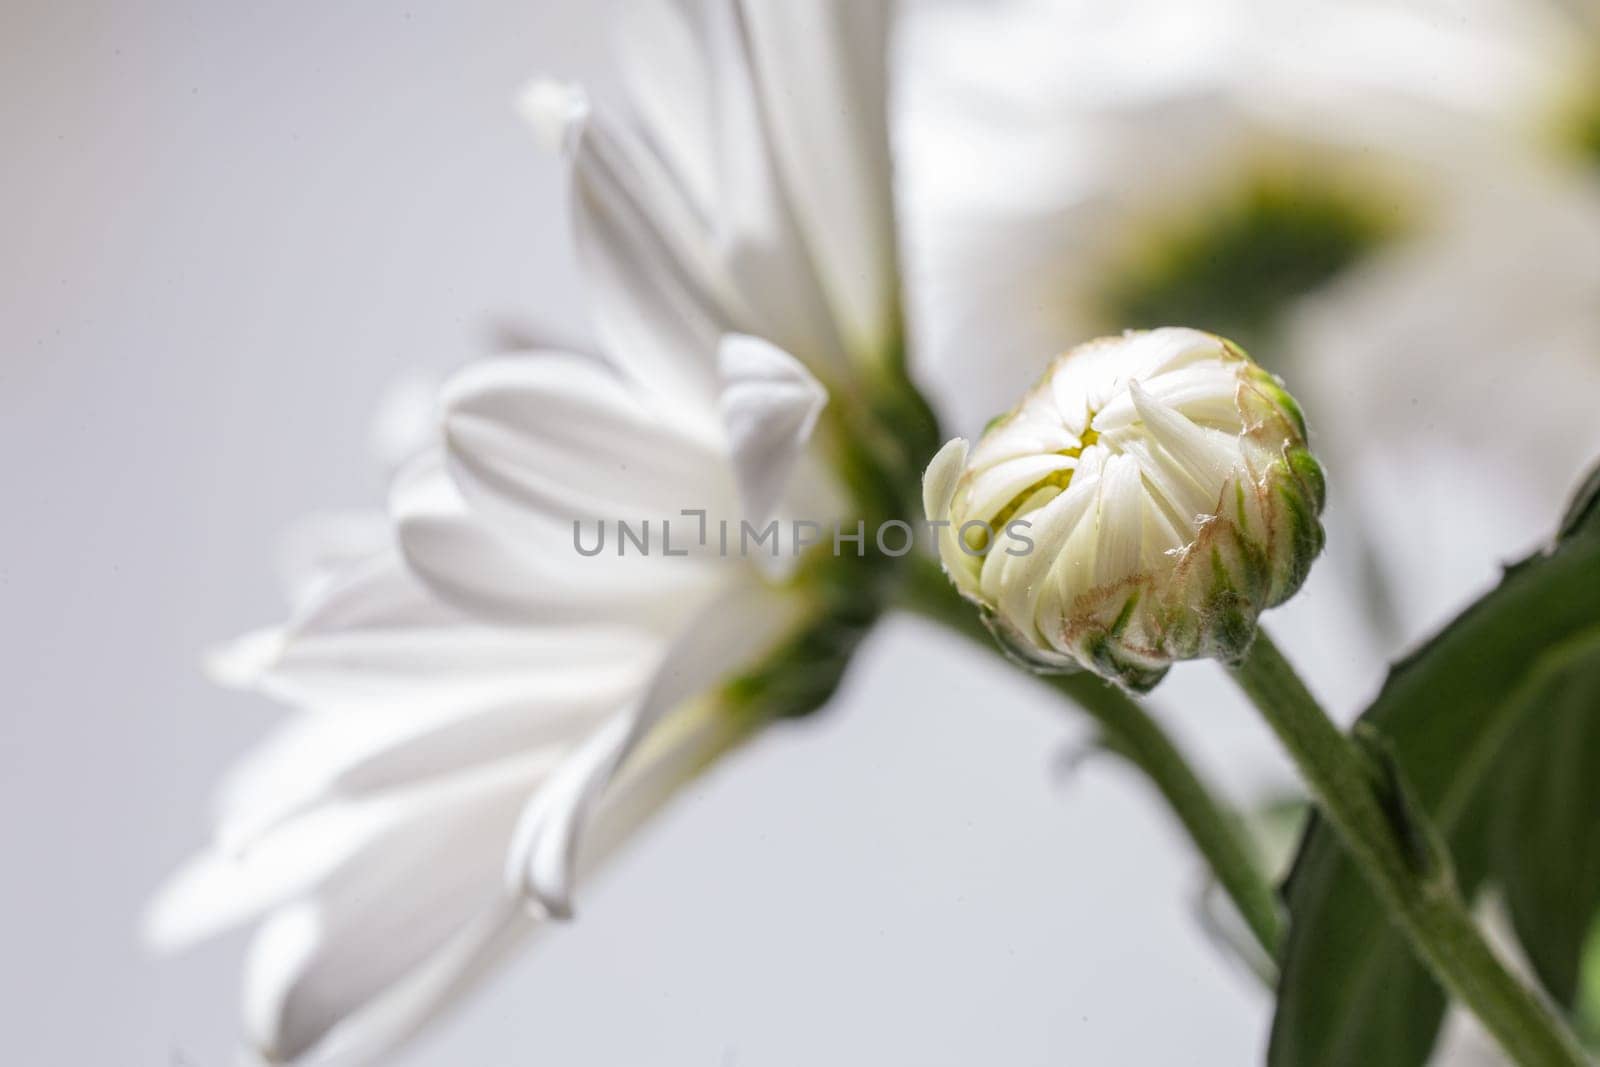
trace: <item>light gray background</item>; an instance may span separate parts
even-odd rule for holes
[[[135,940],[136,913],[164,873],[203,839],[210,783],[276,713],[263,701],[213,690],[197,669],[206,645],[281,613],[271,561],[279,531],[308,510],[379,503],[383,479],[368,455],[369,414],[398,372],[446,369],[485,349],[488,321],[507,312],[582,331],[558,162],[540,153],[511,110],[514,90],[536,72],[581,78],[610,91],[602,7],[538,0],[435,3],[5,3],[0,4],[0,539],[0,653],[5,669],[1,992],[4,1059],[13,1064],[227,1064],[232,1058],[240,936],[171,962],[147,959]],[[1239,1064],[1260,1058],[1268,1000],[1191,920],[1200,877],[1162,810],[1108,757],[1060,769],[1083,727],[1045,694],[923,625],[900,619],[879,632],[825,719],[774,733],[696,789],[581,899],[579,921],[542,942],[404,1061],[410,1064],[712,1065]],[[1265,743],[1207,666],[1188,666],[1166,698],[1174,725],[1241,794],[1280,777]]]

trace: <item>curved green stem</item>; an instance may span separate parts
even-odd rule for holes
[[[1423,962],[1456,998],[1474,1012],[1511,1058],[1525,1067],[1587,1064],[1576,1038],[1547,1003],[1510,973],[1485,940],[1458,893],[1447,850],[1425,815],[1407,797],[1397,770],[1381,749],[1366,748],[1338,729],[1265,633],[1259,633],[1249,653],[1230,673],[1261,712],[1300,769],[1319,808]]]
[[[1262,869],[1238,818],[1211,791],[1161,726],[1125,692],[1086,672],[1036,676],[1064,695],[1095,719],[1108,745],[1144,773],[1162,795],[1269,958],[1276,960],[1283,931],[1282,912],[1271,882]],[[899,605],[967,636],[988,650],[1000,651],[983,624],[975,607],[962,599],[935,563],[919,559],[908,566]]]

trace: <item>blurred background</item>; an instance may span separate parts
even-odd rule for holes
[[[445,3],[5,3],[0,4],[0,175],[0,454],[5,504],[0,529],[0,647],[9,688],[0,779],[5,842],[3,991],[8,1059],[29,1064],[221,1065],[234,1058],[241,933],[175,960],[152,960],[137,942],[137,917],[160,878],[204,839],[215,774],[281,713],[262,699],[216,690],[199,673],[206,648],[282,614],[274,563],[281,531],[305,512],[381,504],[385,479],[372,457],[372,414],[397,377],[441,373],[492,347],[498,323],[581,337],[586,331],[567,229],[561,163],[536,146],[512,108],[517,87],[535,73],[582,80],[601,98],[616,91],[603,5],[497,0]],[[1195,917],[1204,881],[1162,809],[1111,757],[1084,755],[1085,729],[1051,697],[915,622],[896,619],[875,634],[831,710],[777,731],[696,786],[579,900],[579,921],[551,933],[401,1060],[407,1064],[698,1065],[1244,1063],[1260,1059],[1271,1005],[1254,977],[1213,943]],[[1290,777],[1210,665],[1184,665],[1157,701],[1166,720],[1238,798],[1270,797]],[[1337,577],[1329,573],[1277,620],[1289,647],[1320,652],[1316,670],[1346,714],[1380,681],[1376,668],[1310,622]]]

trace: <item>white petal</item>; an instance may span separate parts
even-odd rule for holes
[[[414,817],[319,882],[310,896],[273,915],[259,930],[247,964],[244,994],[245,1025],[254,1043],[269,1060],[291,1060],[320,1051],[329,1031],[374,1008],[383,1013],[388,995],[412,1002],[404,1015],[415,1020],[417,1008],[433,1004],[506,941],[498,935],[510,918],[498,873],[520,805],[541,772],[535,760],[512,761],[473,776],[457,788],[416,800]],[[408,978],[420,979],[430,990],[407,989]]]
[[[236,654],[226,665],[236,673],[232,681],[247,683],[292,705],[396,714],[412,709],[490,705],[530,700],[555,700],[587,691],[619,665],[655,655],[658,638],[636,626],[595,624],[510,627],[480,622],[435,598],[409,574],[393,553],[360,569],[334,585],[283,629],[248,639],[246,654]]]
[[[742,8],[769,138],[791,206],[848,349],[861,358],[877,358],[897,338],[898,306],[886,112],[887,37],[890,5],[880,0],[826,0],[798,5],[790,0],[745,0]]]
[[[1118,582],[1137,571],[1142,551],[1144,495],[1137,463],[1127,456],[1113,456],[1107,460],[1100,486],[1097,522],[1098,540],[1095,559],[1094,584],[1098,586]]]
[[[1209,500],[1208,510],[1216,508],[1223,487],[1232,475],[1239,450],[1236,439],[1220,432],[1199,427],[1144,391],[1137,382],[1131,382],[1129,391],[1141,419],[1163,454],[1172,460],[1175,470],[1191,478]]]
[[[1079,471],[1065,492],[1049,502],[1041,512],[1027,516],[1033,525],[1030,534],[1035,543],[1032,551],[1007,573],[1007,582],[999,605],[1002,613],[1024,632],[1032,631],[1040,599],[1053,584],[1046,577],[1057,565],[1068,571],[1074,563],[1064,555],[1063,549],[1099,496],[1099,474]]]
[[[948,520],[957,484],[965,466],[969,447],[966,439],[957,437],[945,443],[931,460],[923,476],[923,493],[924,517],[931,522]]]
[[[963,553],[958,540],[958,531],[952,528],[952,507],[960,478],[965,467],[969,449],[968,441],[958,437],[946,442],[931,460],[923,476],[923,494],[924,516],[929,523],[943,523],[941,527],[932,527],[935,546],[943,568],[963,592],[973,593],[976,586],[971,563]]]
[[[667,713],[766,652],[798,622],[803,605],[796,598],[762,585],[752,569],[741,568],[738,580],[712,604],[690,619],[662,658],[654,680],[636,706],[606,724],[539,791],[523,812],[506,873],[514,890],[528,897],[549,915],[570,916],[572,887],[581,833],[612,778],[632,750]]]
[[[319,803],[335,799],[350,800],[385,791],[413,787],[517,754],[545,751],[561,752],[576,745],[608,711],[629,704],[646,678],[643,660],[618,661],[613,671],[595,680],[590,688],[549,701],[531,700],[482,707],[443,705],[402,714],[303,712],[279,728],[226,775],[219,797],[219,847],[226,852],[237,852],[286,820]]]
[[[590,111],[589,99],[580,86],[545,78],[538,78],[527,83],[519,93],[516,100],[517,110],[528,123],[538,141],[548,152],[569,151],[575,146],[575,139]]]
[[[506,876],[514,892],[528,898],[543,915],[566,919],[572,915],[571,899],[581,826],[589,818],[604,789],[637,739],[633,725],[640,712],[632,711],[612,717],[569,757],[526,807],[507,864]]]
[[[715,396],[714,351],[720,335],[733,326],[714,287],[718,269],[710,259],[712,241],[678,181],[642,146],[603,115],[589,115],[576,135],[572,177],[577,247],[592,302],[593,316],[604,350],[635,378],[682,408],[712,415]]]
[[[388,794],[327,804],[293,819],[236,852],[217,847],[186,864],[160,892],[145,918],[145,936],[156,948],[171,951],[212,935],[295,896],[376,877],[374,871],[399,878],[422,857],[443,846],[503,850],[519,801],[557,764],[561,751],[537,752]]]
[[[369,429],[370,448],[375,458],[389,470],[396,469],[424,449],[436,445],[438,428],[437,410],[441,381],[438,375],[420,370],[413,370],[397,377],[386,385],[380,398]]]
[[[1026,567],[1019,561],[1027,557],[1012,555],[1013,551],[1022,550],[1026,542],[1019,543],[1011,532],[1012,521],[993,526],[994,535],[980,569],[979,582],[980,590],[990,603],[1000,598],[1002,583]],[[1017,516],[1027,516],[1022,521],[1028,524],[1023,530],[1032,541],[1031,528],[1040,516],[1039,512],[1062,493],[1062,488],[1052,485],[1043,485],[1023,498],[1016,511]]]
[[[618,44],[621,54],[619,66],[628,83],[630,102],[640,115],[651,142],[683,185],[686,194],[704,217],[715,213],[717,190],[713,73],[704,42],[704,19],[701,5],[691,5],[672,0],[636,0],[617,10]]]
[[[540,537],[515,538],[470,509],[447,470],[442,453],[425,453],[401,470],[391,486],[389,506],[406,562],[419,579],[446,601],[482,617],[520,623],[536,618],[556,620],[587,617],[586,610],[605,599],[604,590],[612,590],[613,568],[587,568],[605,576],[605,582],[590,580],[587,591],[561,578],[573,572],[561,549],[562,537],[573,533],[551,520]],[[578,556],[570,541],[566,545],[574,560]],[[569,566],[552,566],[552,556]]]
[[[975,518],[987,518],[995,515],[1021,493],[1045,478],[1059,471],[1072,469],[1078,465],[1078,458],[1056,454],[1026,456],[1006,461],[979,472],[973,479],[966,507],[966,513]]]
[[[729,298],[747,333],[759,334],[806,359],[824,378],[836,382],[851,372],[827,297],[820,286],[810,248],[813,243],[791,206],[792,185],[780,168],[763,103],[764,79],[751,52],[752,34],[735,1],[719,0],[701,7],[702,41],[714,79],[713,94],[718,185],[716,203],[711,210]]]
[[[671,402],[649,402],[605,366],[590,358],[550,353],[532,357],[510,357],[481,361],[460,372],[446,387],[444,401],[449,458],[465,497],[516,536],[534,539],[539,545],[567,543],[573,520],[639,520],[675,516],[684,508],[706,508],[713,514],[730,514],[735,491],[719,423],[684,423]]]
[[[1152,493],[1152,503],[1166,514],[1177,529],[1188,530],[1190,538],[1201,520],[1214,512],[1218,499],[1216,494],[1205,491],[1158,446],[1147,440],[1131,439],[1121,443],[1124,453],[1137,461]]]
[[[765,81],[751,53],[751,31],[735,0],[684,5],[664,0],[646,0],[628,5],[622,21],[631,47],[636,105],[646,121],[644,135],[660,151],[706,221],[707,250],[711,258],[695,267],[728,329],[761,336],[800,357],[827,380],[836,380],[850,370],[834,311],[818,277],[811,239],[791,203],[792,181],[779,165],[764,99]]]
[[[425,955],[424,961],[373,1000],[347,1013],[317,1045],[296,1063],[305,1067],[352,1067],[378,1063],[471,988],[496,963],[537,928],[522,907],[504,901],[481,908],[446,942]],[[599,804],[581,855],[580,875],[587,875],[679,790],[682,784],[745,736],[750,721],[726,715],[716,706],[692,707],[667,719],[636,751]],[[311,976],[316,964],[306,965],[318,952],[331,956],[339,947],[320,933],[324,923],[313,907],[283,919],[287,931],[276,936],[282,945],[280,971]],[[265,996],[259,1014],[282,1019],[283,993]]]
[[[413,1031],[517,942],[517,933],[527,925],[501,891],[496,872],[514,804],[495,815],[496,834],[482,832],[482,823],[445,828],[428,850],[412,853],[406,865],[370,865],[339,884],[273,915],[257,933],[245,968],[244,1023],[251,1040],[269,1062],[373,1063],[372,1055]]]
[[[1043,453],[1053,453],[1081,447],[1080,432],[1086,428],[1087,417],[1075,429],[1066,425],[1069,414],[1058,409],[1042,394],[1028,394],[1024,399],[1021,408],[1005,418],[1003,432],[985,434],[974,449],[971,457],[972,467],[985,468],[1007,460]]]
[[[1123,375],[1128,378],[1145,379],[1175,372],[1197,361],[1215,359],[1221,346],[1214,336],[1197,330],[1181,327],[1162,327],[1128,337],[1119,355]]]
[[[447,940],[433,948],[421,961],[370,1000],[341,1018],[321,1040],[292,1061],[294,1067],[367,1067],[388,1062],[392,1054],[472,990],[537,928],[524,909],[503,898],[483,907],[464,922]],[[314,911],[306,917],[286,919],[291,928],[277,937],[287,942],[287,956],[297,948],[295,941],[316,933]],[[264,1064],[286,1062],[280,1059],[257,1061]],[[302,932],[292,929],[295,922],[302,924]]]
[[[1242,427],[1237,401],[1239,377],[1235,367],[1213,362],[1162,373],[1140,383],[1150,397],[1163,403],[1191,421],[1236,434]],[[1095,416],[1095,426],[1102,432],[1131,424],[1140,417],[1130,392],[1121,392]]]
[[[747,735],[756,724],[749,716],[731,715],[717,702],[694,702],[667,717],[634,750],[601,800],[586,835],[577,865],[580,880],[605,859],[688,782]]]
[[[215,683],[228,688],[243,689],[252,687],[257,684],[265,672],[280,660],[286,643],[284,627],[268,627],[246,633],[209,650],[205,658],[206,675]]]
[[[540,536],[515,537],[500,523],[492,523],[466,503],[439,456],[425,454],[400,473],[392,487],[390,505],[408,566],[436,595],[478,617],[523,625],[535,620],[548,624],[624,620],[639,628],[658,629],[678,618],[686,603],[693,604],[706,581],[707,561],[664,557],[665,539],[670,535],[672,551],[704,552],[697,542],[699,519],[676,513],[651,522],[656,538],[652,543],[653,556],[616,555],[616,515],[606,523],[611,541],[596,555],[592,555],[604,533],[594,522],[543,523]],[[521,516],[525,533],[541,520],[535,514]]]
[[[306,891],[378,835],[388,813],[377,808],[328,810],[308,817],[293,835],[241,856],[211,850],[184,864],[159,890],[142,923],[144,939],[159,952],[177,951],[250,918],[296,893]]]
[[[734,469],[743,503],[743,517],[758,526],[770,519],[809,440],[828,398],[827,391],[803,365],[785,352],[762,339],[741,335],[728,335],[718,349],[722,384],[720,407],[727,429]]]

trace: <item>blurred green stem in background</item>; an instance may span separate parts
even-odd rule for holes
[[[1106,745],[1142,771],[1159,791],[1213,871],[1267,957],[1276,960],[1283,933],[1283,915],[1279,899],[1237,814],[1223,804],[1197,773],[1157,721],[1122,690],[1087,672],[1035,676],[1068,698],[1096,721]],[[899,606],[961,633],[989,651],[1004,655],[984,625],[975,606],[962,599],[935,562],[920,558],[909,561]]]
[[[1410,801],[1398,768],[1375,733],[1346,735],[1331,720],[1264,632],[1258,632],[1249,654],[1229,671],[1270,725],[1299,768],[1322,816],[1332,825],[1349,854],[1421,958],[1453,996],[1473,1011],[1510,1057],[1525,1067],[1587,1064],[1576,1037],[1545,1000],[1511,974],[1484,939],[1459,894],[1447,848],[1421,809]]]

